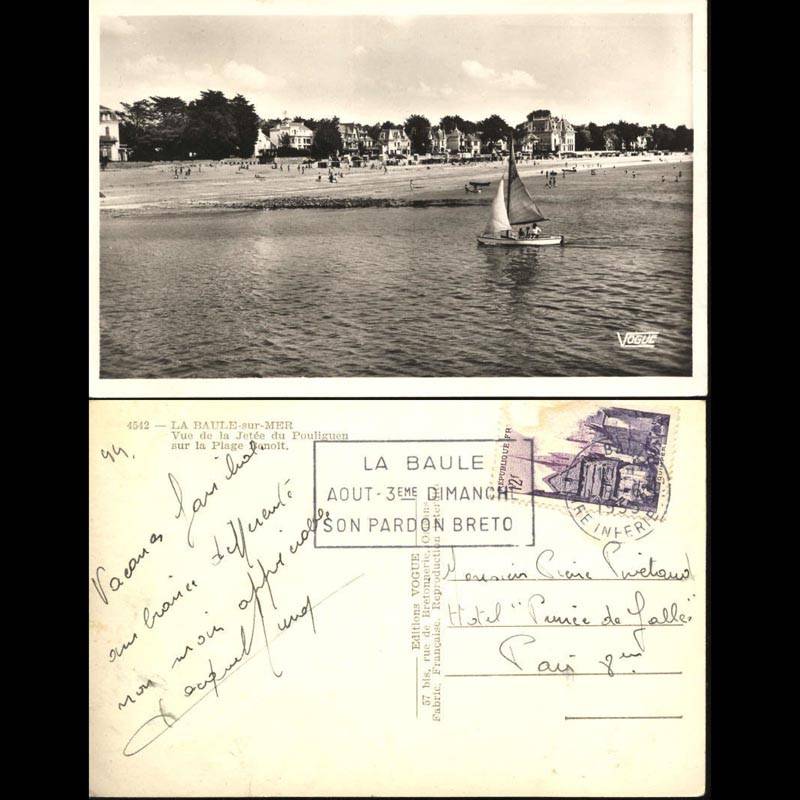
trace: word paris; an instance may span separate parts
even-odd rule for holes
[[[407,471],[429,470],[484,470],[483,456],[478,454],[470,456],[439,456],[435,458],[430,455],[424,458],[414,455],[407,455],[405,461],[405,467]],[[383,456],[379,456],[376,460],[371,461],[366,456],[363,460],[365,471],[389,470],[389,466]]]

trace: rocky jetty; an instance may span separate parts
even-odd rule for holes
[[[351,197],[345,198],[302,196],[224,201],[194,201],[193,206],[215,208],[279,210],[296,209],[336,209],[359,208],[393,208],[412,207],[416,208],[473,206],[489,204],[490,198],[480,200],[444,198],[438,199],[413,199],[369,197]]]

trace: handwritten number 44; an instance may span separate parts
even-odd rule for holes
[[[113,463],[115,463],[118,457],[135,458],[135,456],[131,455],[123,448],[115,444],[112,445],[110,450],[102,449],[101,447],[100,453],[102,458],[109,460]]]

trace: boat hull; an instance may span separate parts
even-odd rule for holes
[[[535,238],[523,239],[517,239],[501,237],[481,236],[476,237],[480,245],[498,247],[536,247],[564,245],[564,235],[558,235],[556,236],[540,236]]]

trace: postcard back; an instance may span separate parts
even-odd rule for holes
[[[678,795],[703,793],[705,769],[705,521],[704,404],[698,401],[581,401],[260,401],[94,401],[91,405],[91,540],[87,587],[90,607],[90,790],[101,795],[586,795]]]

